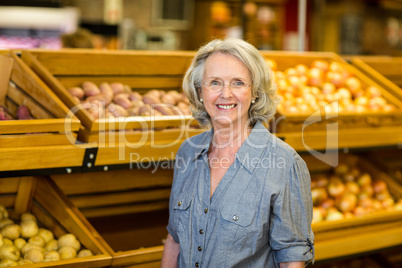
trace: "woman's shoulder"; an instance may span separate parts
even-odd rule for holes
[[[303,160],[293,147],[286,143],[286,139],[285,141],[278,137],[274,135],[272,135],[272,137],[269,141],[269,147],[270,149],[268,153],[273,153],[278,157],[283,157],[283,158],[291,163],[302,161],[303,163]]]
[[[184,141],[181,144],[179,149],[178,154],[185,155],[191,155],[198,152],[203,151],[201,150],[206,149],[209,147],[211,135],[211,130],[206,130],[206,131],[188,138]]]

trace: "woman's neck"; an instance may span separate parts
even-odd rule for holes
[[[233,125],[229,127],[214,127],[214,134],[213,138],[211,142],[211,149],[219,151],[232,151],[237,152],[250,133],[252,129],[246,125],[244,126],[234,127]]]

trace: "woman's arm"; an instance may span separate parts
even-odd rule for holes
[[[161,268],[176,268],[177,266],[177,259],[179,252],[180,247],[179,244],[174,241],[173,237],[169,234],[168,234],[164,247],[163,256],[162,254]]]
[[[287,262],[283,263],[280,263],[280,268],[304,268],[305,266],[305,262]]]

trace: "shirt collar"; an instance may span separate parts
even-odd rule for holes
[[[267,143],[272,136],[260,120],[255,125],[250,134],[242,145],[238,152],[236,153],[236,157],[245,168],[251,173],[252,173],[256,165],[256,161],[260,158],[263,152],[267,146]],[[206,131],[199,144],[197,144],[197,149],[193,157],[193,161],[197,160],[200,156],[208,152],[213,135],[213,128]]]
[[[267,161],[261,158],[262,154],[266,150],[268,146],[268,142],[272,137],[272,136],[264,125],[261,121],[257,121],[257,122],[249,135],[236,154],[237,159],[251,174],[256,166],[260,165],[261,161]]]
[[[196,145],[197,149],[194,154],[193,161],[195,161],[202,155],[208,152],[210,146],[211,140],[213,136],[213,130],[212,128],[204,132],[204,134],[199,144]]]

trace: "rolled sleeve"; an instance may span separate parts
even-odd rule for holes
[[[274,251],[275,260],[279,263],[284,262],[307,261],[314,260],[314,235],[311,228],[312,214],[312,203],[310,183],[310,176],[306,164],[301,158],[297,156],[288,171],[284,171],[284,179],[282,189],[272,206],[270,237],[270,242],[271,246]]]

